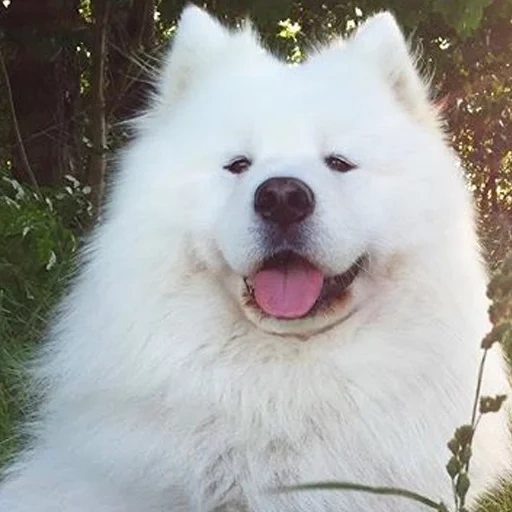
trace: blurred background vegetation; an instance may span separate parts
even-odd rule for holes
[[[160,53],[165,50],[185,1],[175,0],[0,0],[0,466],[16,445],[17,439],[13,426],[23,413],[23,363],[43,335],[48,317],[72,271],[79,240],[98,219],[106,183],[115,171],[109,164],[112,153],[130,137],[123,122],[144,108]],[[269,46],[291,61],[300,61],[307,46],[337,33],[348,34],[371,13],[390,8],[422,53],[421,67],[432,76],[435,101],[444,109],[450,141],[460,154],[479,210],[479,228],[489,268],[498,273],[512,237],[512,0],[210,0],[198,3],[232,25],[250,14]],[[504,501],[488,510],[512,510]]]

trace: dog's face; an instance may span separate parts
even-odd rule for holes
[[[157,105],[144,124],[141,146],[156,164],[149,176],[148,200],[158,205],[158,215],[173,219],[174,227],[183,234],[197,259],[220,280],[248,319],[269,332],[309,334],[343,321],[366,302],[401,255],[420,251],[436,242],[453,190],[461,185],[452,172],[451,154],[445,149],[433,109],[394,20],[385,13],[369,21],[352,39],[321,51],[299,66],[287,66],[265,53],[247,30],[232,34],[197,8],[186,9],[161,84]]]

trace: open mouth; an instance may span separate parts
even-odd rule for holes
[[[269,316],[281,319],[296,319],[308,316],[324,307],[330,306],[336,301],[345,297],[349,288],[359,273],[366,267],[368,258],[366,254],[358,258],[346,272],[333,276],[327,276],[317,267],[306,259],[290,251],[285,251],[265,260],[262,266],[251,276],[244,279],[251,304]]]

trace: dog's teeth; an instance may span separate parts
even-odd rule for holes
[[[244,283],[247,291],[252,297],[254,294],[254,289],[249,283],[247,278],[244,278]]]

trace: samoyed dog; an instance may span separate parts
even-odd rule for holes
[[[275,492],[285,486],[337,479],[371,485],[404,487],[451,503],[451,483],[444,467],[450,455],[446,445],[456,427],[470,420],[482,339],[488,330],[485,275],[474,230],[472,206],[457,160],[444,139],[438,116],[394,18],[386,12],[371,18],[351,37],[314,52],[303,64],[291,67],[264,50],[248,26],[232,32],[197,7],[185,9],[149,112],[137,122],[138,137],[123,155],[106,217],[90,242],[82,270],[64,305],[36,373],[36,385],[44,392],[30,447],[8,468],[0,493],[1,512],[300,512],[417,511],[422,505],[402,498],[335,491]],[[504,414],[483,417],[477,432],[471,469],[472,491],[482,491],[508,470],[508,437]],[[493,348],[487,363],[484,393],[502,392],[508,385],[500,355]]]

